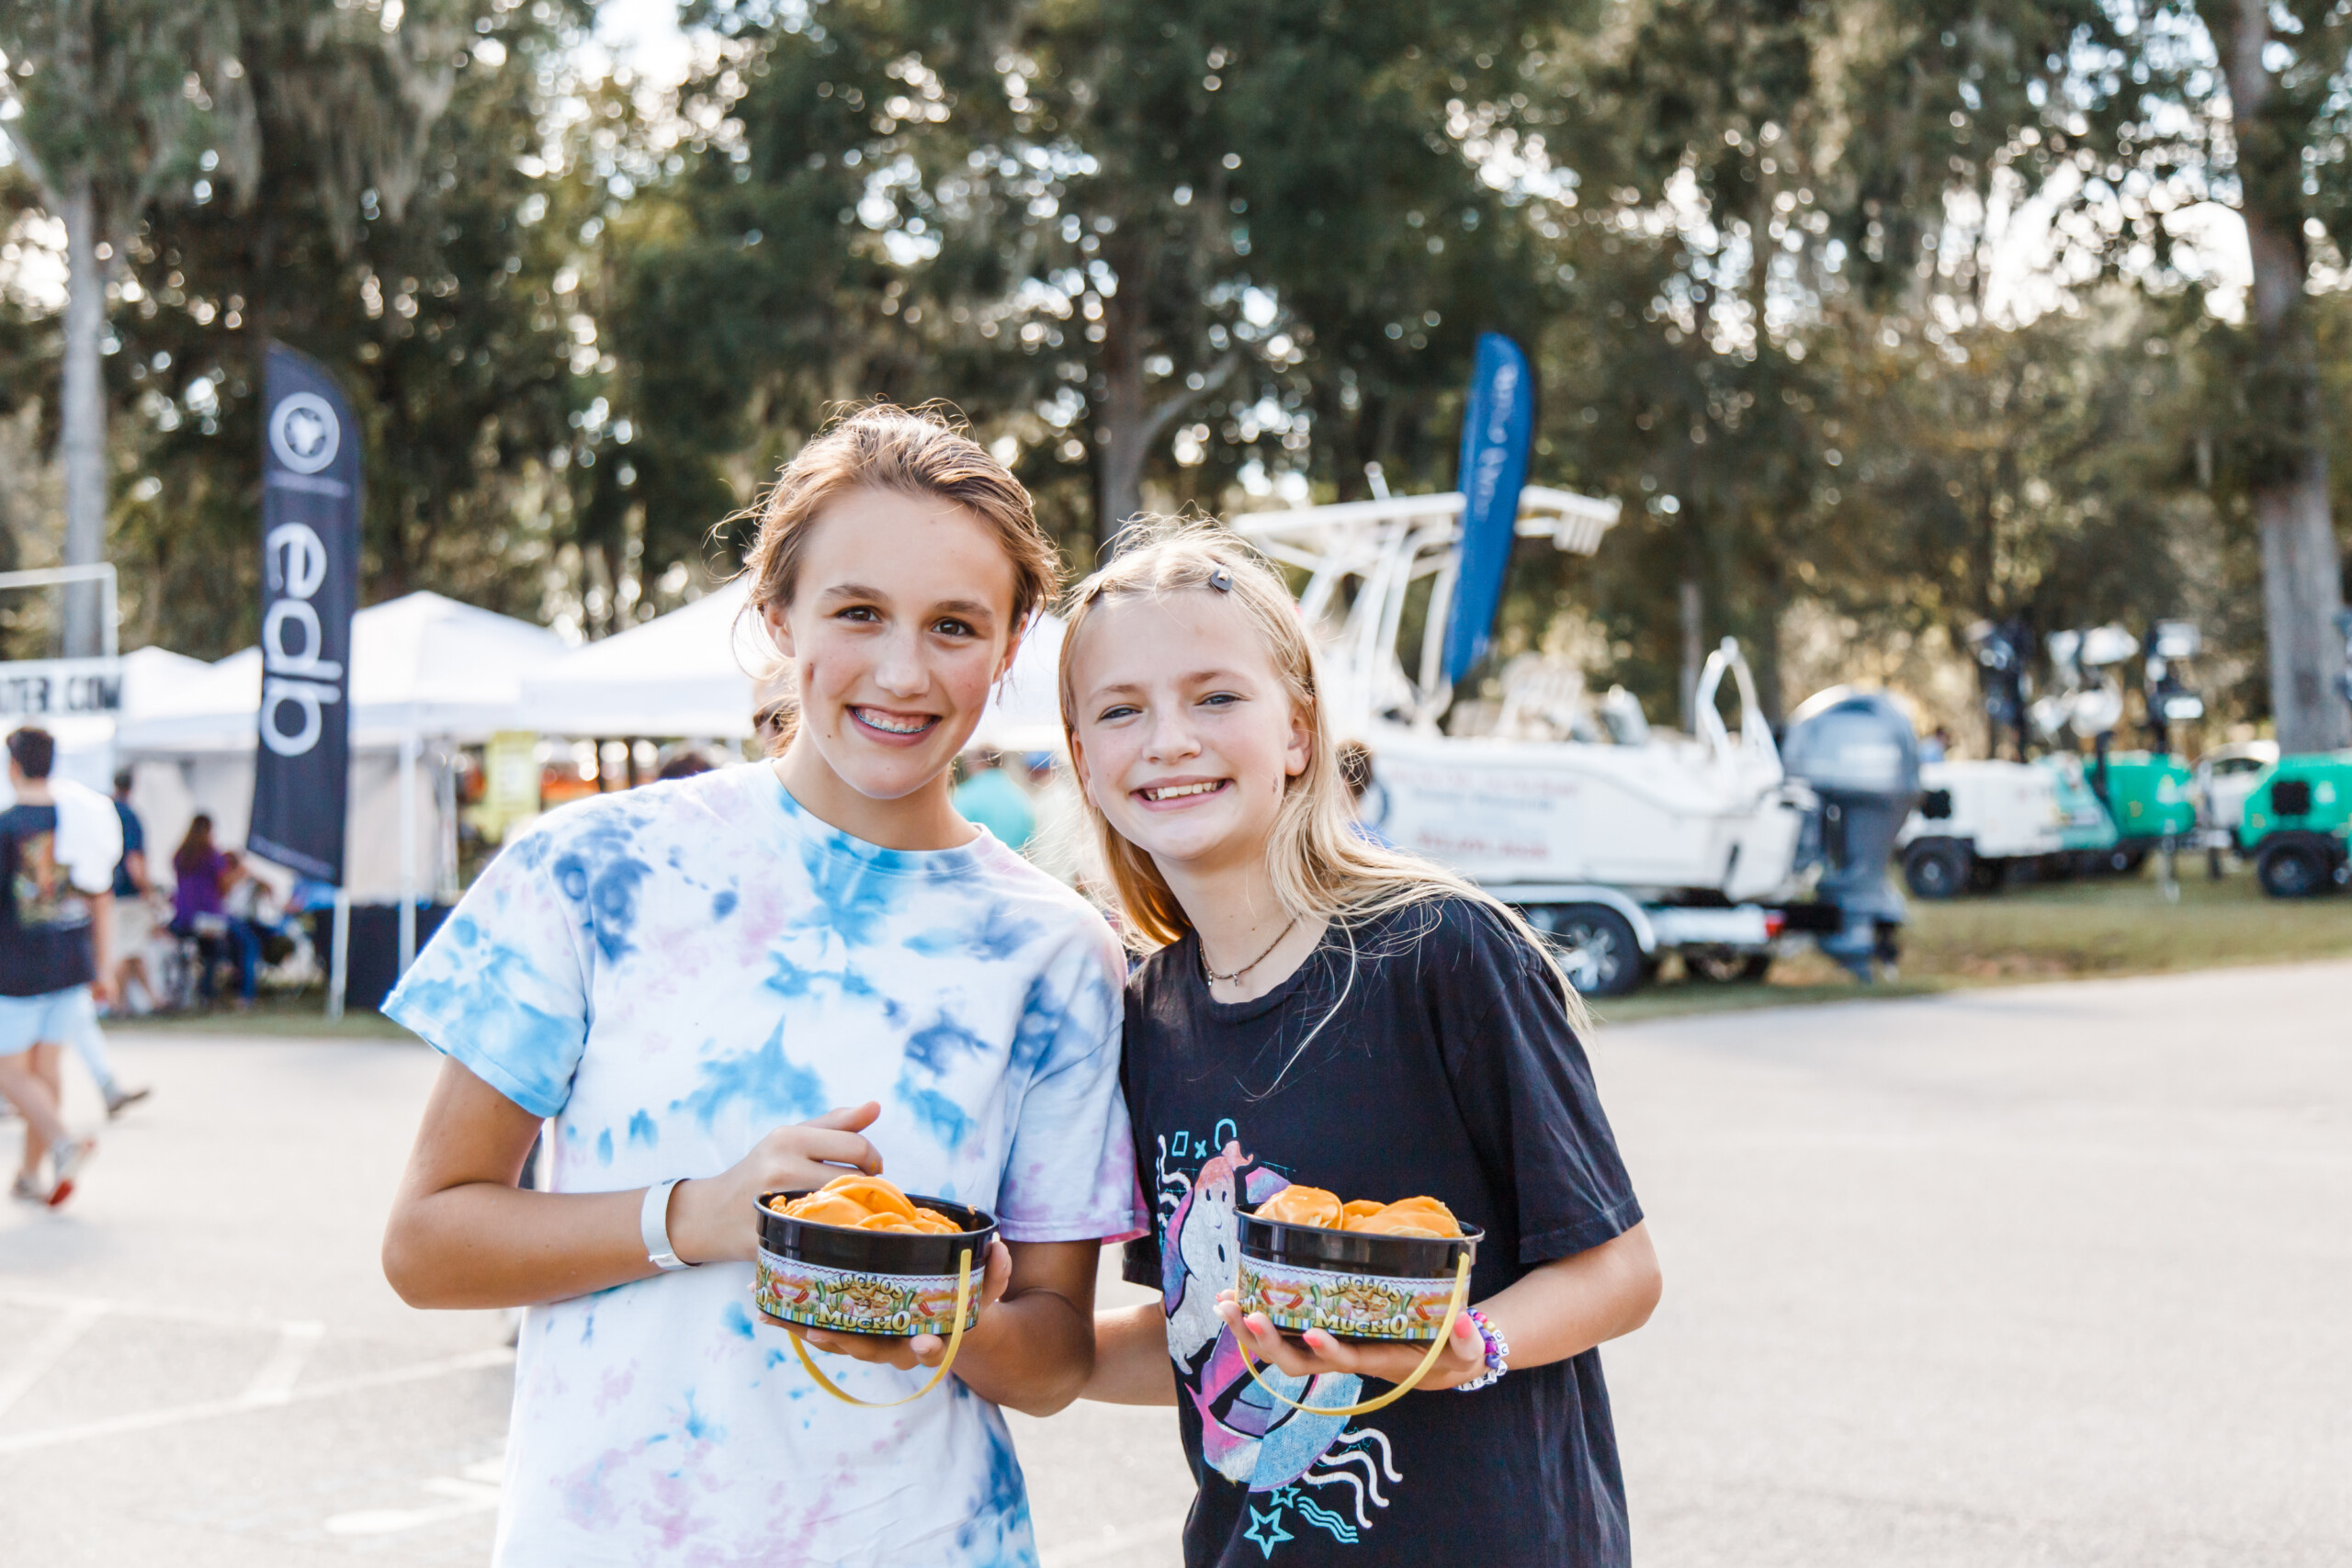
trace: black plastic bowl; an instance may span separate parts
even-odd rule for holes
[[[927,1333],[946,1335],[953,1326],[953,1298],[960,1260],[968,1252],[971,1262],[971,1294],[964,1325],[976,1320],[981,1278],[997,1224],[985,1211],[929,1196],[909,1193],[910,1203],[935,1210],[961,1228],[954,1235],[872,1232],[781,1215],[772,1205],[808,1195],[797,1190],[763,1194],[758,1202],[761,1252],[755,1275],[755,1302],[763,1311],[784,1321],[830,1331],[899,1337]]]
[[[1313,1327],[1346,1338],[1428,1341],[1439,1332],[1460,1262],[1474,1258],[1484,1232],[1467,1225],[1459,1238],[1410,1237],[1342,1231],[1268,1219],[1245,1212],[1238,1215],[1240,1254],[1236,1289],[1246,1312],[1262,1312],[1286,1333],[1298,1334]]]

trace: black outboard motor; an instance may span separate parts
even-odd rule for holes
[[[1888,876],[1897,834],[1920,798],[1920,768],[1917,740],[1909,716],[1887,694],[1837,686],[1810,698],[1792,714],[1780,749],[1787,775],[1810,786],[1820,801],[1805,839],[1822,870],[1818,891],[1844,913],[1842,929],[1819,939],[1822,950],[1868,983],[1883,970],[1891,976],[1899,952],[1899,931],[1905,919],[1905,902]]]

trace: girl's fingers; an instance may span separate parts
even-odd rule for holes
[[[882,1158],[873,1144],[854,1132],[827,1129],[808,1125],[786,1130],[789,1136],[785,1147],[787,1155],[806,1161],[856,1168],[869,1175],[879,1175],[882,1169]]]
[[[1241,1320],[1255,1353],[1290,1376],[1302,1377],[1334,1369],[1323,1363],[1318,1356],[1285,1339],[1269,1319],[1261,1314],[1254,1314]]]
[[[804,1124],[808,1127],[860,1133],[878,1117],[880,1110],[878,1101],[869,1101],[855,1107],[835,1108]]]

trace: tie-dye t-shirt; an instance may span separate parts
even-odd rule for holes
[[[1093,909],[988,835],[946,852],[888,852],[834,830],[800,809],[763,763],[600,797],[550,813],[503,850],[420,956],[384,1010],[529,1111],[550,1118],[554,1191],[610,1191],[722,1172],[773,1128],[874,1099],[884,1110],[867,1134],[901,1187],[992,1210],[1010,1242],[1116,1237],[1138,1229],[1130,1131],[1117,1085],[1123,959]],[[892,1411],[853,1408],[822,1393],[796,1361],[785,1333],[756,1317],[750,1264],[712,1264],[529,1310],[522,1333],[497,1561],[510,1568],[604,1564],[1028,1565],[1035,1562],[1023,1477],[1000,1411],[952,1377],[930,1396]],[[876,1401],[911,1393],[928,1375],[831,1358],[826,1371],[852,1394]]]

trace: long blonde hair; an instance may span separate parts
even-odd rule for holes
[[[1553,953],[1518,912],[1441,865],[1371,840],[1356,829],[1352,804],[1320,693],[1313,647],[1291,592],[1274,567],[1231,533],[1215,523],[1162,521],[1135,524],[1127,536],[1136,542],[1073,589],[1066,602],[1058,687],[1066,734],[1078,753],[1074,677],[1077,656],[1091,617],[1106,604],[1192,592],[1219,592],[1238,605],[1257,633],[1311,739],[1306,769],[1287,780],[1266,850],[1274,895],[1285,911],[1304,921],[1326,921],[1342,933],[1351,948],[1351,985],[1357,930],[1384,916],[1438,899],[1457,898],[1481,905],[1539,956],[1555,980],[1569,1021],[1581,1032],[1590,1017]],[[1089,794],[1084,802],[1101,859],[1131,945],[1144,953],[1178,942],[1193,925],[1150,855],[1118,833]],[[1305,1047],[1304,1040],[1284,1063],[1284,1070]]]

